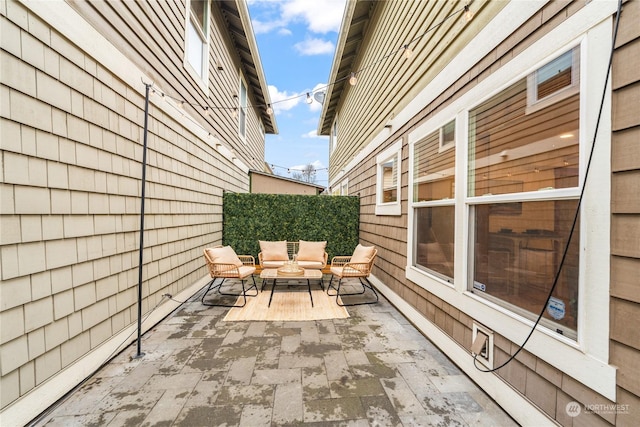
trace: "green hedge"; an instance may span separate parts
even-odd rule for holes
[[[338,197],[326,196],[267,194],[237,193],[225,193],[223,197],[223,245],[231,245],[238,254],[252,255],[257,258],[260,251],[259,240],[278,241],[282,240],[293,241],[303,240],[312,241],[327,241],[327,252],[330,260],[335,255],[350,255],[358,244],[360,199],[355,196],[342,196]]]

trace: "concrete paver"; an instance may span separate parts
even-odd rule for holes
[[[135,344],[117,356],[83,385],[38,421],[36,425],[58,426],[81,425],[122,426],[278,426],[283,425],[412,426],[444,425],[449,426],[517,426],[508,415],[393,307],[381,296],[379,304],[349,307],[350,318],[304,322],[223,322],[227,308],[202,306],[197,295],[143,337],[142,346],[145,356],[134,360]]]

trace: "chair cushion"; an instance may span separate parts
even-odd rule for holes
[[[327,242],[325,241],[321,241],[313,242],[300,240],[299,245],[297,257],[297,261],[314,261],[324,263],[324,258],[325,249]]]
[[[298,266],[304,269],[312,269],[310,270],[317,269],[321,269],[325,266],[323,261],[312,261],[300,260],[302,261],[298,261]]]
[[[284,266],[286,261],[264,261],[263,259],[262,267],[265,268],[279,268]]]
[[[243,267],[239,267],[239,277],[243,279],[255,273],[256,269],[255,267],[251,266],[241,266]]]
[[[210,258],[213,263],[231,264],[240,267],[244,264],[242,262],[238,257],[234,250],[229,246],[222,246],[224,247],[208,248],[206,250]]]
[[[289,260],[289,257],[287,249],[287,241],[259,241],[263,261],[284,261]]]
[[[375,248],[374,246],[365,246],[358,244],[354,251],[353,255],[351,256],[350,263],[369,263],[374,254]]]

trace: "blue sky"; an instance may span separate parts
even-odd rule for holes
[[[311,93],[327,84],[346,0],[249,0],[248,5],[264,71],[279,131],[279,135],[266,135],[266,162],[275,165],[274,173],[291,179],[296,169],[301,169],[310,163],[317,169],[316,184],[328,186],[328,136],[319,137],[316,132],[322,105],[315,101],[309,105],[305,101],[307,92]]]

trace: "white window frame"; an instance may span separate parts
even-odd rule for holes
[[[338,119],[337,116],[332,124],[330,134],[330,153],[333,153],[337,147],[338,139]]]
[[[205,16],[204,21],[207,23],[206,28],[202,28],[196,17],[193,16],[191,8],[191,0],[188,0],[186,4],[185,23],[185,47],[183,64],[188,73],[192,75],[195,80],[205,92],[208,88],[209,64],[209,51],[210,43],[209,38],[210,30],[209,26],[210,18],[210,0],[205,0]],[[194,34],[190,33],[194,31],[202,44],[202,70],[198,71],[190,59],[190,55],[192,47]]]
[[[569,97],[579,92],[580,64],[580,48],[575,48],[564,52],[547,62],[527,76],[527,103],[526,114],[530,114]],[[538,99],[537,94],[537,78],[539,70],[554,60],[569,52],[572,52],[572,63],[571,84],[545,97]]]
[[[340,184],[340,195],[347,196],[349,195],[348,190],[348,178],[345,178]]]
[[[400,139],[385,150],[376,157],[376,200],[375,215],[391,215],[396,216],[401,215],[401,170],[402,172],[401,158],[402,140]],[[384,186],[383,165],[391,160],[395,160],[397,169],[396,190],[396,201],[392,202],[383,202]]]
[[[441,126],[439,130],[440,135],[439,136],[440,140],[439,145],[439,152],[443,152],[447,150],[451,149],[455,147],[456,135],[457,135],[456,122],[455,117]],[[452,123],[453,123],[454,127],[454,137],[453,141],[449,142],[445,142],[444,137],[445,127]]]
[[[607,69],[601,58],[607,58],[611,47],[611,14],[595,7],[587,8],[541,38],[482,81],[458,98],[424,124],[433,129],[448,118],[457,115],[456,180],[455,277],[463,279],[455,281],[453,285],[442,286],[443,281],[411,265],[414,241],[412,231],[408,232],[406,278],[427,290],[512,342],[519,343],[528,335],[534,322],[469,292],[467,288],[470,273],[468,264],[470,235],[469,228],[471,198],[467,197],[468,110],[540,67],[559,54],[577,45],[581,45],[580,62],[580,171],[579,186],[583,185],[587,157],[593,135]],[[609,88],[605,98],[593,161],[583,201],[580,228],[580,272],[577,340],[572,340],[539,325],[525,349],[595,391],[614,401],[616,397],[616,369],[609,364],[609,304],[601,302],[609,300],[609,279],[610,231],[606,225],[610,220],[610,197],[611,93]],[[414,224],[413,204],[408,209],[408,224]],[[410,158],[409,187],[413,185],[413,168]]]
[[[246,143],[247,141],[247,124],[248,102],[248,88],[246,83],[242,77],[239,80],[238,95],[238,133],[241,139]]]
[[[455,206],[456,199],[455,195],[458,189],[454,188],[454,198],[426,201],[416,201],[414,192],[415,178],[413,175],[415,166],[415,145],[423,141],[423,139],[431,135],[435,132],[439,132],[439,152],[455,148],[457,136],[461,134],[462,131],[460,123],[466,123],[466,121],[462,121],[455,117],[449,117],[444,121],[438,122],[433,120],[417,128],[409,134],[408,140],[409,144],[409,203],[412,220],[409,223],[410,230],[408,230],[409,238],[413,245],[416,229],[415,214],[414,216],[415,209],[426,207],[451,206]],[[413,247],[412,245],[411,258],[408,258],[408,262],[413,268],[420,269],[423,273],[428,275],[442,284],[453,286],[455,279],[455,268],[453,277],[448,277],[440,273],[423,266],[416,265]],[[455,127],[454,140],[452,143],[443,144],[443,139],[444,127],[453,122]],[[457,154],[452,171],[456,175]],[[454,236],[454,252],[455,247],[458,243]],[[453,233],[458,234],[457,228]]]

